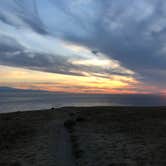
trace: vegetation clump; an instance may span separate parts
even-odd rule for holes
[[[0,148],[1,150],[5,148],[6,149],[14,145],[18,142],[19,142],[19,139],[24,138],[28,136],[30,136],[35,133],[34,128],[32,128],[30,122],[26,122],[23,120],[2,120],[0,123]]]
[[[69,130],[73,129],[73,128],[76,124],[76,122],[74,120],[70,119],[68,121],[67,119],[64,123],[64,126]]]

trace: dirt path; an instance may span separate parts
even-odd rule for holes
[[[59,166],[76,166],[74,158],[72,154],[72,148],[70,140],[70,138],[69,134],[65,128],[64,129],[63,123],[62,121],[58,122],[57,121],[53,121],[49,124],[50,130],[50,138],[49,149],[50,155],[51,155],[53,159],[49,165],[50,166],[54,166],[52,165]]]

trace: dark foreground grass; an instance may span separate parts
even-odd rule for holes
[[[52,120],[54,121],[63,122],[65,127],[70,134],[73,154],[79,166],[148,166],[166,166],[166,107],[88,107],[66,107],[63,108],[51,110],[31,112],[21,112],[9,114],[0,114],[0,165],[12,166],[29,165],[33,166],[40,165],[49,165],[49,157],[50,149],[48,148],[49,142],[49,137],[48,132],[50,125],[48,125]]]

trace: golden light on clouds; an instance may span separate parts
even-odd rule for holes
[[[95,59],[80,60],[78,60],[72,61],[72,64],[77,65],[92,66],[97,66],[105,68],[109,68],[111,64],[111,61],[110,61],[106,59],[97,59],[93,58]],[[114,65],[116,65],[115,63]]]
[[[0,82],[0,86],[7,86],[25,89],[36,89],[52,91],[61,92],[82,93],[119,93],[124,89],[128,89],[124,92],[126,93],[130,93],[129,86],[139,84],[139,82],[130,76],[128,76],[110,75],[110,77],[92,76],[94,75],[84,76],[77,76],[61,74],[43,72],[25,69],[19,68],[14,67],[0,66],[0,73],[1,77]],[[132,94],[132,89],[131,92]]]

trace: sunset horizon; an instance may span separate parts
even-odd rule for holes
[[[148,86],[144,87],[142,83],[130,77],[116,76],[115,79],[113,75],[112,79],[93,76],[82,76],[68,75],[56,73],[45,72],[34,70],[22,68],[14,67],[3,66],[1,65],[0,67],[4,68],[0,72],[1,77],[0,84],[1,82],[0,87],[7,87],[28,90],[40,90],[52,92],[57,92],[81,94],[145,94],[162,95],[166,93],[165,91],[155,88],[157,87]]]
[[[13,0],[2,0],[0,7],[0,74],[0,86],[7,86],[15,88],[25,89],[44,90],[56,92],[77,93],[81,93],[120,94],[166,94],[165,77],[165,54],[164,39],[160,36],[165,35],[164,30],[165,24],[161,23],[164,15],[159,15],[155,9],[156,2],[151,3],[142,1],[138,2],[132,2],[133,9],[128,10],[127,3],[112,1],[103,3],[97,0],[79,1],[70,3],[65,0],[58,1],[50,0],[41,1],[37,0],[21,0],[17,2]],[[142,15],[140,15],[140,11],[144,11]],[[155,15],[153,20],[150,18]]]

